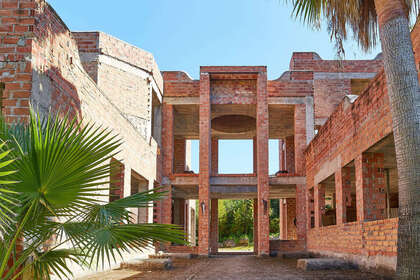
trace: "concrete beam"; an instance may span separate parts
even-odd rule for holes
[[[177,105],[199,105],[200,103],[200,98],[198,97],[168,97],[164,96],[163,98],[163,102],[168,104]]]
[[[288,105],[305,104],[305,97],[269,97],[267,98],[269,106],[270,105]]]
[[[302,185],[306,184],[306,177],[290,177],[286,176],[282,177],[281,176],[279,177],[270,177],[269,179],[270,185]]]
[[[210,184],[213,185],[238,185],[243,186],[247,185],[256,186],[257,184],[257,177],[255,176],[233,176],[235,177],[227,176],[212,176],[210,179]]]
[[[198,185],[199,183],[199,177],[197,176],[174,176],[171,180],[170,184],[176,186],[180,186],[184,185],[187,186],[194,185]]]

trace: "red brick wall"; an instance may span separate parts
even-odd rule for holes
[[[287,239],[290,240],[296,240],[297,238],[297,229],[295,224],[296,214],[296,199],[294,198],[288,198],[286,199],[287,207]]]
[[[387,256],[397,256],[397,242],[398,218],[366,222],[356,222],[313,229],[308,232],[308,239],[307,248],[312,251],[318,252],[327,251],[331,252],[370,256],[380,255]]]
[[[0,4],[0,83],[4,83],[4,88],[2,96],[3,100],[3,114],[7,122],[27,121],[29,114],[29,102],[32,86],[32,62],[31,64],[33,35],[35,21],[34,14],[36,6],[36,2],[29,0],[18,0],[10,1],[2,0]]]
[[[175,138],[174,141],[174,173],[184,173],[185,169],[186,157],[186,142],[185,138]]]
[[[270,240],[270,252],[277,252],[281,253],[294,252],[300,252],[305,251],[305,241],[303,240]]]
[[[315,114],[316,118],[328,118],[333,112],[346,95],[351,94],[351,79],[341,79],[327,80],[321,79],[323,80],[314,80],[314,104]]]

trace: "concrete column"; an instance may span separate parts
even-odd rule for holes
[[[266,72],[261,72],[258,74],[257,87],[257,178],[258,186],[257,184],[258,194],[258,255],[260,256],[269,254],[269,193],[268,170],[268,146],[269,132],[268,113],[267,90],[267,76]]]
[[[284,150],[285,156],[285,165],[284,165],[289,174],[294,174],[295,172],[295,146],[294,137],[293,135],[285,138],[285,152]]]
[[[280,236],[279,236],[281,240],[286,240],[288,239],[287,232],[287,223],[288,225],[287,216],[287,206],[286,199],[279,199],[279,222]]]
[[[254,199],[253,204],[253,231],[254,249],[254,253],[257,254],[258,254],[258,199]]]
[[[218,203],[218,199],[211,199],[211,215],[210,232],[210,236],[211,240],[210,249],[211,254],[216,254],[218,251]]]
[[[285,152],[285,141],[283,139],[279,139],[279,170],[288,170],[286,169]]]
[[[355,158],[356,189],[356,195],[357,213],[358,221],[366,221],[384,219],[386,215],[386,205],[384,161],[384,154],[378,153],[364,153]]]
[[[212,157],[211,158],[211,175],[217,175],[218,173],[218,140],[220,140],[216,137],[212,137],[211,146]]]
[[[160,201],[161,209],[160,217],[161,223],[168,224],[172,224],[172,187],[169,183],[169,178],[173,173],[174,144],[174,137],[173,133],[174,121],[174,112],[173,105],[164,103],[162,109],[163,117],[164,121],[162,123],[162,152],[163,156],[162,163],[162,185],[167,187],[163,190],[168,191],[166,198]]]
[[[208,73],[200,73],[200,92],[199,127],[200,140],[199,183],[199,207],[198,211],[199,215],[199,228],[198,255],[209,255],[210,241],[210,183],[211,161],[211,115],[210,92],[210,78]]]
[[[315,187],[314,192],[314,201],[315,221],[315,228],[321,227],[322,225],[322,215],[324,211],[325,207],[325,189],[323,185],[318,183]]]
[[[295,168],[294,173],[300,176],[305,176],[305,156],[304,152],[307,146],[306,141],[306,104],[299,104],[295,105],[294,118],[294,146]],[[306,217],[307,219],[306,206],[307,190],[306,185],[296,185],[296,209],[298,209],[296,213],[297,237],[301,240],[306,240]]]

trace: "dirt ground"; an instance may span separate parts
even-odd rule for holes
[[[261,279],[267,280],[276,279],[292,279],[313,280],[320,279],[324,280],[328,279],[355,280],[368,280],[391,279],[388,277],[383,277],[366,272],[352,271],[327,271],[307,272],[296,269],[296,260],[285,260],[278,258],[258,258],[254,256],[219,256],[221,257],[203,258],[188,260],[173,260],[174,268],[169,271],[139,272],[124,270],[116,270],[109,272],[102,273],[89,277],[83,278],[79,280],[138,280],[142,279],[163,280],[173,279],[174,280],[231,280],[236,279],[240,280]]]

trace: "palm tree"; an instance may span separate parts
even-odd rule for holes
[[[116,154],[121,142],[108,130],[97,128],[92,124],[82,126],[75,121],[66,117],[62,119],[49,117],[43,122],[31,111],[29,126],[20,125],[8,126],[0,119],[0,137],[4,142],[0,147],[0,176],[2,176],[0,192],[0,273],[1,279],[17,279],[23,275],[29,275],[30,279],[50,279],[51,273],[63,279],[73,276],[68,264],[72,261],[89,268],[94,268],[114,260],[125,251],[140,251],[152,246],[154,242],[168,242],[185,243],[185,234],[177,226],[154,224],[134,224],[127,209],[150,206],[152,202],[161,198],[164,193],[152,191],[140,193],[114,201],[108,202],[110,178],[114,168],[109,162]]]
[[[393,118],[393,127],[399,177],[399,217],[397,273],[401,279],[420,279],[420,97],[417,70],[410,36],[409,23],[409,18],[412,12],[416,12],[420,1],[414,0],[291,0],[294,6],[293,15],[300,17],[311,26],[319,27],[322,19],[326,18],[331,36],[336,40],[339,50],[342,50],[342,41],[348,37],[348,28],[352,31],[362,49],[367,50],[375,45],[378,29],[384,58],[384,69],[386,76],[391,110]]]

